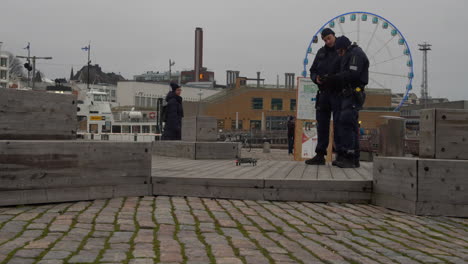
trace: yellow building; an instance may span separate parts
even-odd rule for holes
[[[238,77],[235,88],[227,89],[213,96],[207,98],[203,100],[201,114],[214,117],[218,120],[218,129],[223,131],[230,130],[286,130],[287,117],[296,115],[297,94],[297,90],[293,89],[253,87],[246,86],[240,84],[246,82],[241,78]],[[367,98],[364,106],[365,110],[361,111],[360,118],[362,125],[365,129],[375,129],[381,122],[380,116],[385,115],[394,115],[399,116],[399,112],[393,112],[391,106],[391,91],[388,89],[366,89]]]
[[[295,115],[296,109],[296,90],[291,89],[271,88],[253,88],[245,86],[241,86],[239,79],[235,88],[228,89],[203,101],[203,115],[216,117],[218,121],[218,129],[223,130],[240,130],[286,130],[286,126],[287,116]]]

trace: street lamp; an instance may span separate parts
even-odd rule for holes
[[[201,99],[203,94],[203,89],[202,91],[201,87],[197,94],[199,95],[199,98],[197,110],[197,118],[199,115],[199,111],[201,103]]]

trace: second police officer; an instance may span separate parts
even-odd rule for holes
[[[338,167],[345,168],[352,168],[359,167],[359,159],[360,155],[359,150],[359,112],[362,108],[365,100],[365,87],[368,83],[369,73],[369,61],[363,50],[355,44],[351,44],[350,40],[346,36],[341,36],[336,39],[335,46],[337,53],[341,57],[340,72],[329,77],[329,81],[337,82],[341,90],[341,107],[339,115],[337,119],[336,129],[339,139],[340,145],[338,149],[338,156],[340,157],[335,163]]]

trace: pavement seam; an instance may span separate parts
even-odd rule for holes
[[[64,263],[68,263],[69,260],[80,252],[83,248],[87,241],[95,231],[95,223],[96,219],[100,212],[105,209],[105,208],[109,202],[109,200],[103,200],[105,201],[100,210],[96,213],[91,222],[92,224],[91,230],[88,233],[82,240],[79,246],[76,251],[71,254],[71,255],[64,259]],[[96,200],[92,202],[100,201],[101,200]]]
[[[7,257],[1,264],[8,263],[9,260],[13,257],[15,253],[22,249],[26,246],[33,242],[43,238],[47,236],[49,232],[49,228],[53,222],[54,222],[57,217],[58,216],[55,216],[46,227],[40,236],[27,242],[22,246],[10,252]],[[29,221],[28,220],[28,224],[24,225],[23,229],[15,238],[19,237],[27,230],[26,227],[30,225],[33,221],[34,220],[39,218],[37,217],[44,215],[48,210],[47,210],[37,216]],[[67,209],[73,205],[74,204],[70,204],[64,209]],[[50,210],[54,208],[55,207],[53,207],[49,209]],[[60,211],[59,212],[61,215]]]
[[[169,200],[171,207],[171,214],[175,224],[175,230],[173,235],[173,239],[179,243],[181,251],[182,259],[183,259],[182,263],[187,263],[187,259],[188,259],[185,253],[185,244],[181,242],[177,235],[180,231],[180,225],[177,217],[175,213],[175,208],[173,200],[173,197],[170,197]]]
[[[232,239],[229,239],[227,235],[225,235],[221,228],[221,226],[218,220],[213,213],[206,204],[204,200],[202,199],[201,199],[203,206],[204,204],[205,209],[208,214],[214,221],[215,229],[218,234],[222,236],[227,240],[229,245],[232,249],[234,253],[244,264],[247,263],[245,257],[240,255],[238,249],[236,250],[237,249],[233,246]],[[213,201],[219,205],[216,200],[217,199],[212,199]]]
[[[109,242],[115,232],[115,228],[117,225],[118,216],[121,211],[126,200],[126,198],[123,198],[121,201],[119,209],[115,212],[114,217],[114,223],[113,221],[114,230],[110,232],[109,236],[106,238],[103,249],[101,249],[94,263],[100,263],[101,258],[102,259],[105,252],[107,250],[111,247],[110,246]]]
[[[195,225],[196,233],[197,237],[200,241],[205,247],[206,252],[211,264],[216,264],[216,260],[213,254],[211,247],[206,241],[201,231],[200,227],[200,223],[199,219],[193,212],[193,208],[191,205],[189,200],[185,197],[185,199],[190,210],[190,214],[191,214],[195,221]],[[200,198],[200,202],[201,204],[201,200]]]

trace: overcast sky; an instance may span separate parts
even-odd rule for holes
[[[418,49],[417,44],[426,41],[433,45],[433,49],[429,54],[429,94],[434,97],[447,97],[452,100],[468,99],[468,87],[466,80],[468,76],[468,37],[466,33],[468,24],[468,0],[431,0],[421,1],[397,0],[387,1],[365,0],[342,1],[334,0],[321,1],[303,0],[237,0],[233,1],[215,0],[144,0],[134,1],[112,0],[82,0],[78,1],[58,0],[0,0],[0,41],[4,41],[3,48],[19,55],[26,55],[24,48],[30,40],[32,54],[39,56],[52,56],[53,60],[37,66],[51,78],[68,77],[72,66],[76,70],[86,63],[86,53],[80,49],[90,41],[92,46],[92,62],[100,65],[105,72],[119,72],[126,78],[132,79],[134,75],[150,70],[159,71],[167,70],[169,58],[176,61],[175,70],[193,69],[194,31],[197,26],[204,29],[204,66],[215,71],[217,83],[225,84],[225,70],[240,70],[242,76],[255,77],[260,70],[267,83],[276,84],[276,75],[280,73],[280,83],[284,83],[284,72],[301,73],[304,53],[314,33],[328,20],[342,13],[353,11],[366,11],[376,13],[386,18],[397,26],[405,36],[412,50],[415,68],[414,91],[420,95],[422,53]]]

